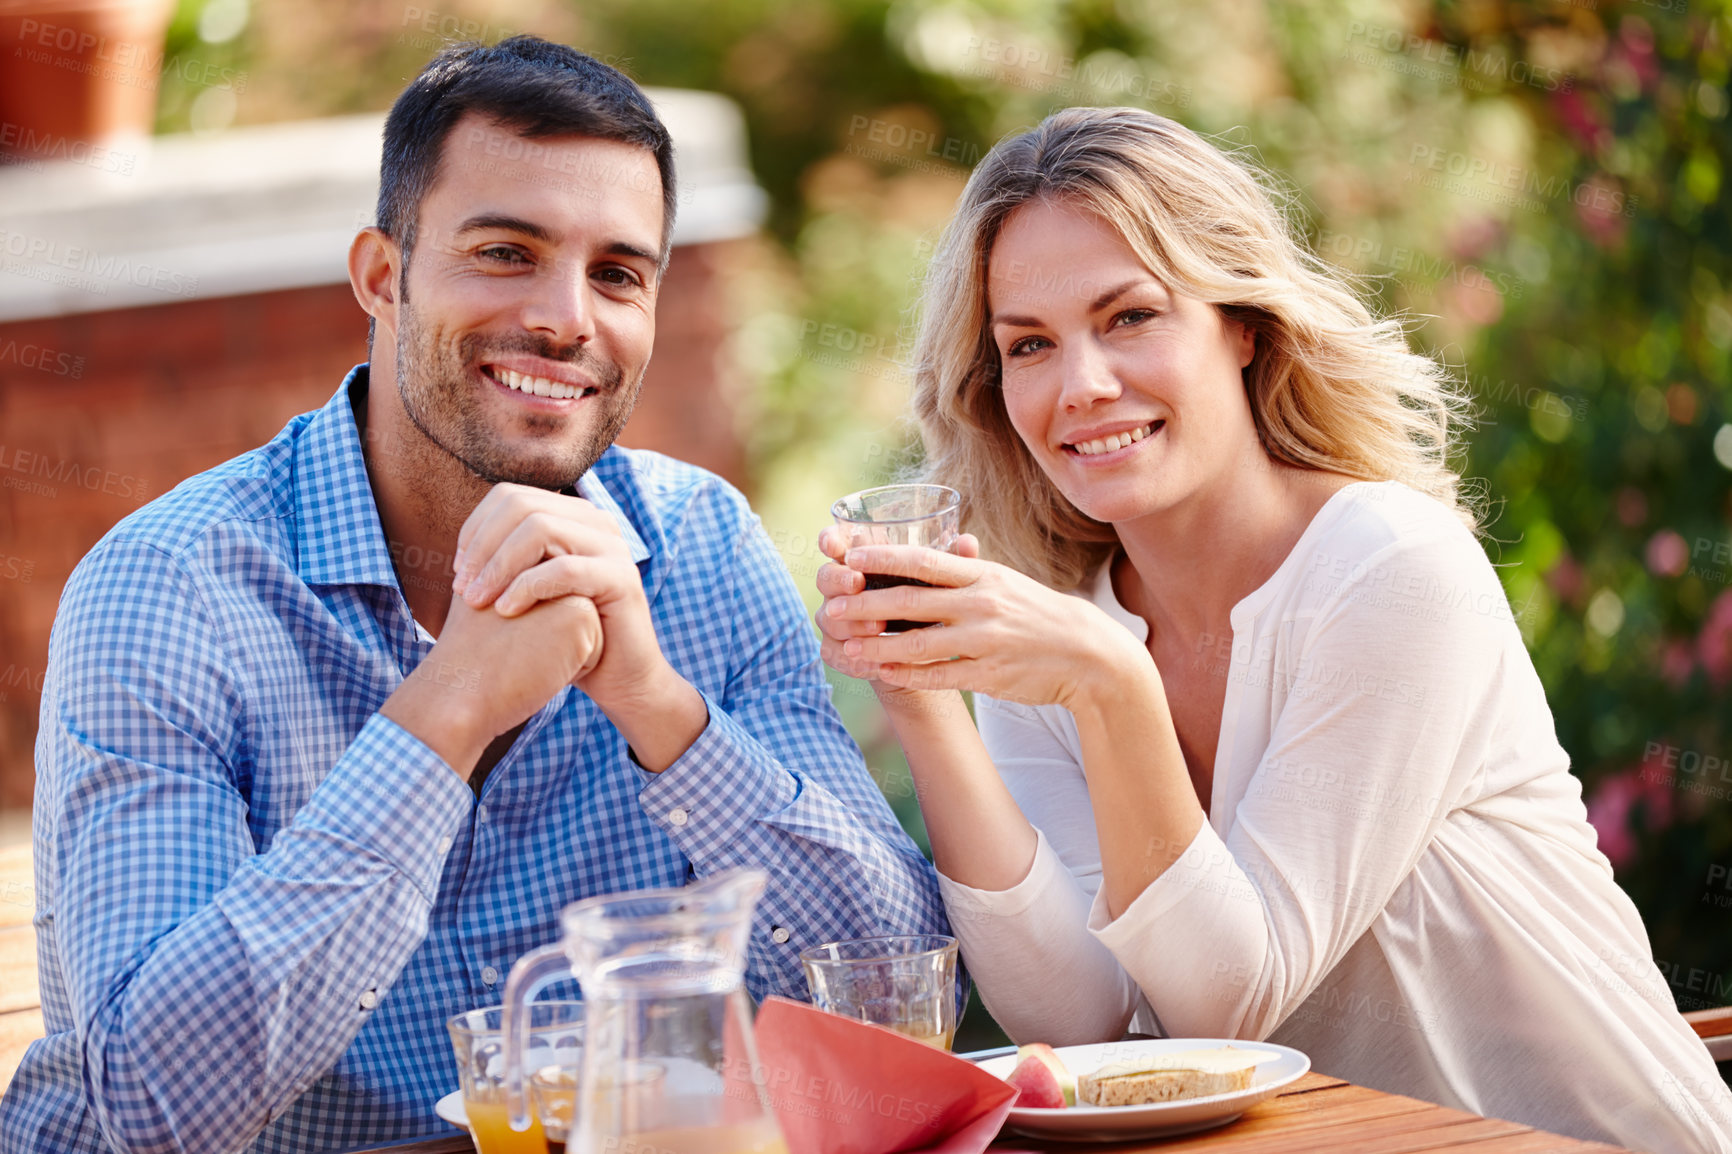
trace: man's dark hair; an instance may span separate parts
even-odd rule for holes
[[[435,182],[446,137],[460,118],[474,111],[527,138],[578,135],[633,144],[653,152],[660,174],[664,206],[663,264],[669,254],[676,204],[672,138],[635,82],[613,68],[573,48],[523,34],[489,46],[472,43],[452,46],[437,54],[396,100],[385,123],[376,224],[403,250],[405,268],[415,241],[420,203]]]

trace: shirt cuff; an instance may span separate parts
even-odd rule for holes
[[[1109,916],[1104,885],[1097,891],[1089,914],[1088,929],[1122,960],[1146,952],[1149,934],[1163,918],[1198,894],[1209,897],[1208,908],[1219,912],[1218,898],[1224,895],[1257,902],[1259,898],[1208,821],[1204,821],[1186,850],[1115,919]]]
[[[672,838],[687,858],[695,862],[714,857],[735,846],[743,830],[794,803],[800,792],[799,781],[705,693],[700,692],[710,717],[706,728],[680,757],[660,773],[639,772],[651,779],[639,793],[639,802],[649,819]]]
[[[286,829],[296,835],[283,847],[291,852],[277,862],[277,873],[330,877],[332,844],[357,848],[382,860],[408,878],[431,902],[436,895],[448,852],[461,822],[469,815],[474,799],[471,789],[436,752],[392,720],[375,713]]]
[[[1035,853],[1027,874],[1019,882],[1005,890],[995,891],[977,889],[951,879],[940,871],[938,877],[940,893],[952,922],[974,922],[987,919],[1017,917],[1043,902],[1053,886],[1069,880],[1069,872],[1040,829],[1036,826],[1037,842]]]

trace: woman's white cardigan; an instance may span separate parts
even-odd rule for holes
[[[940,879],[968,967],[993,1015],[1018,1040],[1067,1044],[1115,1039],[1131,1025],[1172,1036],[1268,1039],[1308,1052],[1317,1070],[1372,1087],[1579,1137],[1665,1154],[1732,1152],[1732,1099],[1701,1042],[1677,1013],[1637,912],[1599,850],[1537,676],[1494,570],[1473,535],[1439,502],[1392,482],[1351,484],[1329,499],[1274,576],[1231,611],[1232,636],[1202,639],[1195,667],[1225,666],[1228,680],[1208,821],[1177,861],[1113,921],[1099,898],[1101,865],[1075,723],[1066,710],[977,700],[978,726],[1003,778],[1041,837],[1029,874],[1010,891],[984,892]],[[1116,601],[1106,567],[1086,594],[1140,638],[1147,628]]]

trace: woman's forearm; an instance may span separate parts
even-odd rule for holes
[[[1109,914],[1116,919],[1154,881],[1162,875],[1192,842],[1206,816],[1191,783],[1158,670],[1139,645],[1137,653],[1102,661],[1104,672],[1067,704],[1077,723],[1085,772],[1101,851],[1104,893]]]
[[[937,868],[947,877],[976,889],[1002,892],[1026,878],[1037,846],[1036,833],[999,776],[959,693],[946,691],[886,696],[885,711],[907,757]]]

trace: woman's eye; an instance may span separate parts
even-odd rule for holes
[[[1006,352],[1006,356],[1015,357],[1027,355],[1038,350],[1040,346],[1046,343],[1043,337],[1029,336],[1017,340],[1010,345]]]
[[[1156,315],[1153,310],[1145,309],[1129,309],[1116,315],[1113,324],[1137,324]]]

